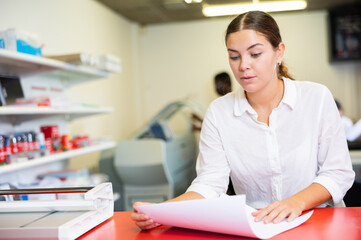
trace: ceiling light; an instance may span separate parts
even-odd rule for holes
[[[257,0],[255,3],[245,4],[238,4],[216,5],[204,5],[203,9],[202,11],[204,15],[209,17],[216,16],[233,15],[240,14],[245,12],[257,10],[266,12],[285,11],[298,10],[305,9],[307,5],[307,1],[280,1],[260,3]]]
[[[201,0],[184,0],[184,2],[186,2],[188,4],[196,3],[200,3],[203,1]]]

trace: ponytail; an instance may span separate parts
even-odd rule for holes
[[[288,72],[288,69],[286,65],[282,62],[281,63],[279,67],[279,71],[278,76],[279,78],[284,77],[288,78],[292,80],[295,80],[294,76]]]

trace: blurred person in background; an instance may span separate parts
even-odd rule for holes
[[[335,99],[335,102],[342,120],[342,122],[347,140],[351,142],[355,141],[357,139],[361,136],[361,119],[354,124],[353,125],[353,121],[351,119],[344,115],[344,111],[342,105],[339,101]]]

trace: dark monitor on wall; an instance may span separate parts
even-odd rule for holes
[[[15,76],[10,76],[0,75],[0,106],[3,106],[15,103],[16,99],[25,97],[22,88],[21,83],[19,78]]]
[[[361,3],[357,3],[353,4],[343,5],[329,10],[329,23],[330,61],[352,61],[361,60]]]

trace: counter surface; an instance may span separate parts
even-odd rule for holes
[[[321,240],[338,240],[342,239],[353,240],[361,240],[361,207],[348,207],[346,208],[326,208],[316,209],[309,220],[301,225],[295,228],[275,236],[271,240],[303,240],[305,239],[310,240],[314,239]],[[130,217],[130,212],[115,212],[113,217],[85,234],[78,239],[85,240],[111,239],[134,240],[185,240],[221,239],[233,240],[251,239],[249,238],[215,233],[179,228],[166,226],[162,226],[148,231],[141,231],[133,222]]]

